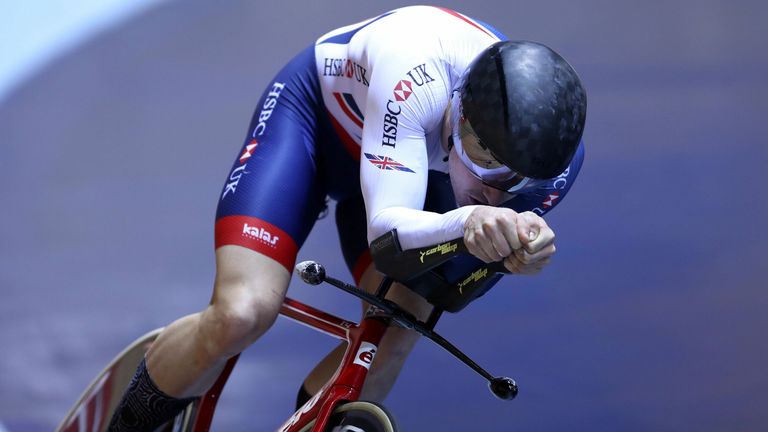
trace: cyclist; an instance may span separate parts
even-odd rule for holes
[[[287,289],[297,253],[329,197],[337,201],[336,218],[344,257],[358,285],[367,289],[375,287],[379,277],[372,268],[367,242],[395,228],[404,249],[429,245],[463,236],[475,262],[503,261],[512,274],[535,274],[548,264],[555,250],[553,232],[541,216],[560,202],[575,180],[583,159],[581,139],[586,113],[586,93],[572,68],[555,51],[534,42],[512,42],[486,24],[442,7],[416,6],[394,10],[374,18],[329,32],[289,62],[269,85],[256,108],[245,142],[219,196],[215,230],[217,270],[211,303],[204,311],[177,320],[164,330],[141,363],[111,422],[110,430],[152,430],[207,390],[228,360],[259,338],[274,323]],[[386,395],[418,336],[414,332],[392,327],[382,341],[361,398],[379,401]],[[298,400],[303,401],[316,392],[338,365],[343,346],[328,355],[303,383]],[[389,296],[422,319],[429,315],[429,303],[397,284]]]

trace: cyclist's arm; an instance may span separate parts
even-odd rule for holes
[[[463,235],[463,223],[474,207],[464,207],[442,214],[422,211],[426,193],[429,162],[426,139],[426,132],[439,130],[450,92],[449,79],[439,63],[418,59],[411,61],[393,58],[387,66],[376,70],[370,82],[363,135],[361,165],[361,183],[368,219],[368,242],[393,229],[397,229],[402,248],[410,249],[446,241]],[[422,71],[429,75],[422,86],[417,86],[407,74],[420,66]],[[396,90],[403,81],[409,81],[411,94]]]

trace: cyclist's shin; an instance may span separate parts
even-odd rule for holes
[[[145,360],[142,360],[126,392],[115,410],[108,428],[108,432],[145,431],[151,431],[172,418],[196,398],[177,399],[167,395],[157,388],[148,373]]]

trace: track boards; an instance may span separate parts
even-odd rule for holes
[[[138,365],[151,345],[162,330],[161,328],[147,333],[136,340],[112,360],[91,383],[56,430],[60,432],[77,432],[81,431],[98,432],[105,431],[115,408],[132,378]]]

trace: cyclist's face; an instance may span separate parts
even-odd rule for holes
[[[501,204],[512,198],[512,195],[508,193],[483,183],[480,179],[471,172],[456,154],[456,148],[454,147],[450,150],[449,157],[449,170],[451,182],[456,201],[459,206],[472,205],[487,205],[496,206]]]
[[[449,151],[449,170],[452,186],[458,206],[482,204],[480,205],[499,205],[512,198],[512,195],[486,184],[467,168],[456,153],[456,148],[452,147]],[[472,158],[477,158],[478,162],[491,159],[483,150],[472,141],[474,134],[472,130],[461,130],[466,135],[465,139],[469,140],[472,154]],[[444,116],[442,135],[444,148],[449,149],[449,137],[452,133],[451,106],[449,105]]]

